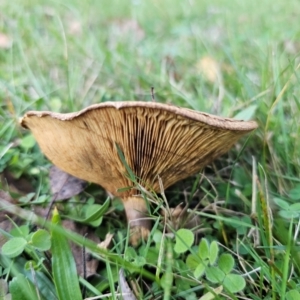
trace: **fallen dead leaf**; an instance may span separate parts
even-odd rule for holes
[[[82,25],[80,21],[76,20],[72,20],[68,22],[68,32],[72,35],[80,35],[82,32]]]
[[[145,37],[145,33],[144,31],[136,20],[130,19],[122,19],[124,20],[119,20],[117,21],[113,24],[118,31],[120,35],[124,36],[125,35],[129,35],[133,36],[136,40],[140,41],[141,40]]]
[[[86,187],[87,186],[87,182],[78,178],[75,177],[63,171],[57,167],[53,165],[50,169],[49,175],[50,179],[50,186],[52,194],[55,196],[55,200],[62,200],[71,198],[71,197],[76,195],[83,191]]]
[[[0,279],[0,299],[7,300],[12,299],[11,296],[11,294],[9,294],[8,285],[7,281],[3,279]]]
[[[63,171],[56,166],[52,166],[49,173],[50,181],[50,187],[52,194],[53,194],[49,205],[48,210],[44,217],[47,220],[51,211],[53,204],[55,201],[68,199],[78,194],[84,190],[87,185],[87,182],[73,176]]]
[[[124,41],[130,39],[135,41],[138,42],[144,39],[145,35],[144,31],[136,20],[132,19],[118,19],[120,20],[115,20],[111,22],[110,30],[111,30],[109,42],[110,47],[114,48],[117,45],[120,40]]]
[[[16,222],[18,218],[12,214],[7,212],[4,210],[0,210],[0,228],[4,231],[9,233],[14,226],[10,219],[11,219]],[[16,204],[16,201],[11,197],[9,193],[2,190],[0,190],[0,199],[2,199],[12,204]],[[0,233],[0,247],[4,246],[3,245],[7,240],[6,236],[5,236]]]
[[[111,243],[113,236],[113,234],[109,233],[107,233],[104,241],[100,242],[98,245],[99,248],[104,249],[108,249]]]
[[[221,44],[224,39],[224,36],[226,36],[226,33],[224,32],[224,28],[223,28],[219,26],[212,26],[201,30],[204,38],[205,39],[216,45]]]
[[[90,253],[86,252],[84,259],[83,256],[83,250],[81,246],[75,243],[71,243],[71,248],[76,264],[78,274],[83,277],[84,276],[88,277],[95,274],[99,263],[97,259],[93,258]],[[98,245],[100,241],[93,229],[90,229],[87,225],[78,224],[71,220],[63,220],[62,224],[65,228],[80,235],[85,236],[90,240],[94,241]],[[2,209],[0,212],[0,228],[6,232],[10,232],[14,227],[14,226],[10,219],[11,219],[17,224],[21,222],[21,219],[16,216],[11,212],[10,213]],[[0,202],[14,204],[18,203],[10,196],[10,194],[0,189]],[[33,208],[36,214],[43,217],[46,210],[40,206],[35,205]],[[6,236],[0,233],[0,248],[7,240]],[[104,242],[109,244],[109,234]],[[84,265],[86,270],[85,275],[84,272]]]
[[[197,70],[198,70],[207,81],[218,86],[219,91],[218,96],[217,98],[212,99],[213,104],[212,111],[215,114],[219,114],[221,110],[221,104],[225,94],[225,90],[223,82],[223,78],[220,64],[213,58],[209,56],[205,56],[200,59],[196,65]]]
[[[293,41],[295,40],[286,39],[283,43],[285,52],[289,53],[290,54],[294,55],[299,52],[299,48],[300,48],[299,42]]]
[[[176,66],[176,62],[173,57],[169,56],[166,56],[163,61],[163,66],[165,70],[165,72],[167,72],[170,78],[172,78],[173,81],[178,82],[181,80],[182,76],[180,72],[179,73]]]
[[[119,282],[121,291],[122,299],[125,300],[135,300],[137,299],[132,291],[129,286],[127,282],[124,274],[124,270],[122,269],[120,269],[119,274]]]
[[[200,217],[192,212],[187,212],[186,208],[182,208],[180,204],[178,206],[174,208],[170,208],[169,211],[165,210],[161,210],[161,215],[164,216],[169,226],[167,226],[169,233],[173,230],[177,230],[180,228],[192,229],[200,225]]]
[[[22,195],[34,192],[34,189],[30,182],[25,178],[24,177],[16,178],[14,177],[12,173],[7,170],[4,170],[0,175],[0,181],[2,185],[3,186],[7,186],[7,187],[11,193],[12,192]]]
[[[232,65],[226,63],[222,63],[221,68],[223,74],[226,73],[224,74],[230,75],[234,75],[235,71]]]
[[[3,33],[0,32],[0,49],[7,49],[11,48],[12,44],[12,40],[7,34]]]
[[[223,292],[223,287],[222,285],[213,289],[212,290],[212,291],[207,292],[198,300],[212,300],[217,298],[217,295],[221,294],[222,290]]]
[[[213,58],[209,56],[204,56],[198,61],[197,66],[198,71],[209,81],[212,83],[218,83],[221,79],[222,81],[222,76],[220,66],[218,62]]]

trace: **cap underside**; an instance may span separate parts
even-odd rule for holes
[[[28,112],[21,121],[22,126],[30,129],[37,140],[42,150],[49,159],[62,170],[82,179],[99,184],[115,195],[126,196],[136,193],[133,189],[117,193],[118,190],[132,185],[124,165],[119,156],[116,144],[121,149],[128,165],[135,175],[141,185],[158,192],[160,191],[158,177],[159,175],[165,188],[199,171],[217,157],[225,153],[242,136],[257,127],[254,121],[246,122],[223,118],[164,104],[149,102],[109,102],[93,105],[77,113],[62,114],[47,112]]]

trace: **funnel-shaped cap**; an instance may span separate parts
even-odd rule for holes
[[[197,172],[216,158],[226,152],[239,138],[257,127],[254,121],[247,122],[228,119],[169,105],[151,102],[106,102],[90,106],[83,110],[75,113],[62,114],[50,112],[29,112],[21,119],[21,125],[31,130],[42,150],[53,163],[64,171],[82,179],[99,184],[113,194],[126,197],[135,191],[127,191],[119,194],[116,190],[133,185],[125,175],[127,171],[119,156],[116,145],[120,147],[130,168],[143,186],[159,191],[157,176],[160,176],[165,188]]]

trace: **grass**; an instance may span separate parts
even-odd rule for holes
[[[16,0],[0,2],[0,32],[13,41],[11,45],[0,42],[0,172],[24,180],[35,195],[26,202],[23,198],[29,193],[20,187],[20,181],[14,184],[2,179],[1,190],[8,190],[17,204],[22,206],[24,221],[15,226],[21,229],[24,248],[20,255],[12,259],[1,254],[0,258],[2,278],[9,283],[10,292],[17,293],[19,286],[30,286],[28,299],[46,299],[44,289],[55,298],[55,286],[59,280],[51,275],[44,249],[32,246],[32,234],[38,230],[30,222],[29,210],[33,201],[47,202],[50,198],[48,174],[49,163],[41,153],[28,132],[20,129],[17,121],[27,110],[51,110],[63,112],[75,111],[94,103],[111,100],[151,100],[151,86],[155,87],[156,100],[224,116],[256,119],[260,127],[248,139],[244,139],[228,154],[219,159],[202,174],[184,181],[164,192],[171,208],[185,201],[189,203],[189,209],[201,217],[201,225],[191,228],[196,240],[181,253],[176,252],[180,238],[170,239],[165,236],[158,209],[152,213],[156,224],[149,241],[136,250],[127,246],[127,226],[122,217],[122,208],[118,201],[113,201],[96,233],[103,239],[108,231],[114,233],[113,245],[109,252],[99,251],[89,239],[84,240],[70,231],[66,234],[50,222],[45,228],[51,233],[65,237],[94,250],[101,261],[96,275],[89,283],[81,277],[80,282],[86,289],[86,297],[102,296],[113,299],[119,293],[118,272],[121,265],[125,270],[126,280],[131,283],[130,289],[143,299],[300,299],[300,262],[298,247],[300,184],[300,158],[299,40],[299,2],[295,0],[288,1],[196,1],[124,1],[56,1]],[[197,253],[205,238],[209,246],[216,240],[218,247],[217,257],[211,267],[221,267],[224,252],[234,257],[234,267],[229,272],[245,279],[247,285],[237,292],[226,288],[225,281],[212,280],[210,265],[206,266],[204,273],[195,277],[196,268],[201,265],[197,259],[211,259]],[[73,210],[85,209],[95,202],[104,203],[107,195],[92,184],[81,196],[75,196],[66,204],[70,218]],[[24,267],[29,260],[39,265],[35,268]],[[1,226],[10,239],[17,236]],[[66,269],[60,276],[72,275]],[[33,283],[37,283],[39,294],[35,291]],[[57,250],[55,255],[64,255]],[[2,210],[1,221],[5,218]]]

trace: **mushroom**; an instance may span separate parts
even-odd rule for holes
[[[130,228],[131,233],[130,244],[137,245],[141,238],[146,239],[151,228],[151,220],[147,217],[147,203],[135,188],[127,189],[121,188],[133,186],[127,175],[126,167],[120,158],[118,148],[122,151],[128,165],[135,175],[138,182],[145,188],[156,192],[160,192],[158,176],[162,179],[165,189],[178,181],[198,172],[217,157],[225,153],[239,138],[257,127],[254,121],[240,121],[216,116],[170,105],[153,102],[129,102],[108,102],[92,105],[78,112],[65,114],[43,111],[33,111],[27,112],[20,122],[23,127],[31,130],[44,154],[58,167],[68,173],[81,179],[98,184],[114,195],[122,198]]]

